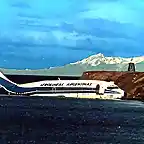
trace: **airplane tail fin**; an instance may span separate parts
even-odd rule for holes
[[[3,85],[2,81],[4,81],[10,84],[17,85],[19,85],[15,83],[7,78],[3,73],[3,72],[0,71],[0,85]]]
[[[17,84],[12,81],[5,76],[1,70],[0,72],[0,78],[10,83],[17,85]]]
[[[15,83],[10,80],[0,71],[0,86],[6,90],[7,92],[12,93],[16,93],[14,94],[20,93],[21,94],[26,93],[30,93],[34,91],[36,91],[36,90],[35,86],[34,88],[29,87],[25,88],[27,87],[23,87],[20,85]]]

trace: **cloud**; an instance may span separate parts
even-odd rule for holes
[[[144,9],[144,1],[138,0],[129,0],[125,1],[123,0],[119,0],[117,1],[100,1],[97,3],[94,1],[88,4],[87,7],[87,11],[82,12],[80,13],[80,17],[84,19],[86,18],[95,19],[99,18],[106,19],[112,21],[116,21],[122,23],[130,23],[141,26],[144,26],[141,22],[144,22],[144,20],[140,18],[143,16]]]
[[[10,5],[12,6],[10,7],[14,7],[22,9],[24,8],[25,9],[30,8],[30,5],[24,1],[20,1],[16,0],[18,1],[11,1]]]
[[[24,62],[24,67],[28,63],[27,59],[36,60],[34,61],[41,60],[45,63],[45,67],[58,65],[62,65],[68,63],[73,62],[86,57],[89,55],[98,53],[99,52],[103,53],[108,56],[126,56],[142,55],[144,51],[143,52],[144,43],[143,45],[144,37],[144,20],[142,19],[144,11],[144,1],[140,0],[90,0],[92,1],[86,0],[62,0],[59,4],[57,0],[43,0],[43,3],[39,0],[24,1],[14,0],[0,0],[0,44],[1,56],[8,61],[10,55]],[[50,62],[45,62],[48,60]]]

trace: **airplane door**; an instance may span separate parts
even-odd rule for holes
[[[96,91],[96,94],[99,94],[100,86],[98,83],[96,86],[96,90],[95,88]]]

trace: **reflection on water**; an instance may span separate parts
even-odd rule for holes
[[[15,144],[57,144],[82,144],[92,144],[96,143],[100,144],[121,143],[143,143],[144,137],[143,135],[144,129],[143,130],[144,124],[144,106],[142,102],[120,101],[89,100],[70,99],[42,98],[6,98],[1,97],[0,102],[0,144],[6,144],[10,143]]]

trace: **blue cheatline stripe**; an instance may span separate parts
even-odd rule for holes
[[[28,88],[20,87],[2,78],[0,78],[0,85],[6,89],[7,91],[15,93],[28,93],[32,91],[36,91],[36,88]]]

